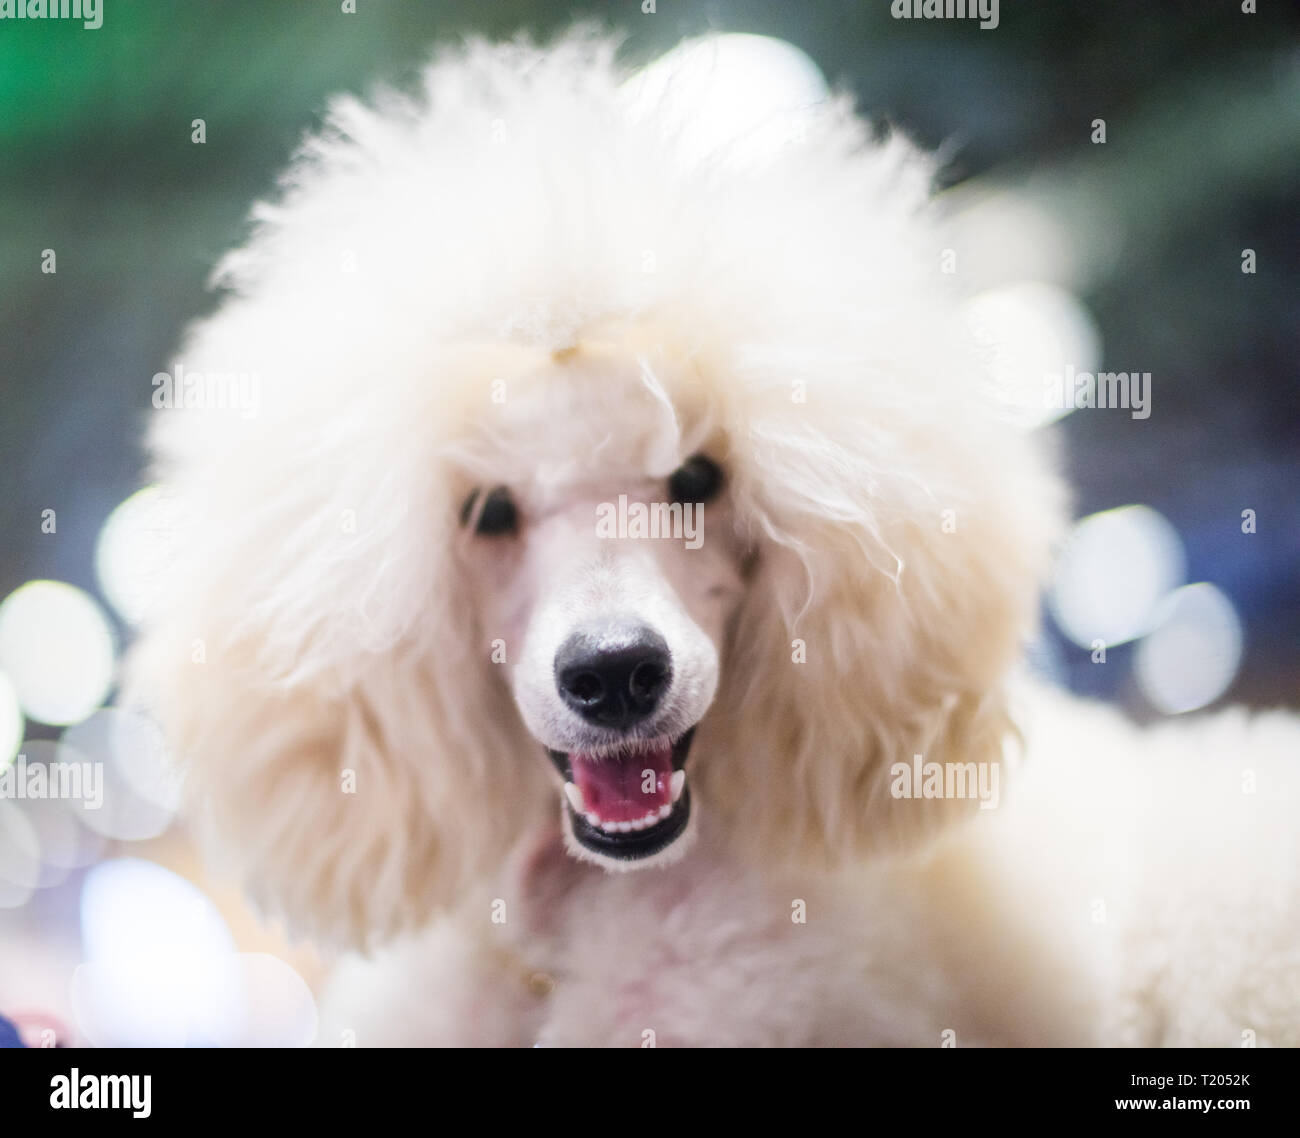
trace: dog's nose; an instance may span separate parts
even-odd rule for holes
[[[560,646],[555,659],[556,685],[566,704],[590,722],[609,727],[625,728],[647,717],[657,706],[671,679],[671,656],[665,641],[657,632],[643,625],[630,625],[594,632],[579,632],[572,635]]]

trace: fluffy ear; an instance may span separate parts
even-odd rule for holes
[[[232,873],[265,916],[284,919],[291,931],[327,944],[363,947],[417,925],[494,867],[532,820],[520,816],[526,804],[550,800],[530,787],[537,764],[509,761],[528,752],[501,726],[512,723],[507,709],[491,706],[496,681],[472,660],[440,667],[398,651],[365,661],[365,675],[334,691],[328,682],[277,682],[258,661],[252,641],[229,642],[198,624],[193,631],[208,633],[203,654],[193,658],[191,646],[205,638],[154,634],[144,640],[133,662],[135,688],[145,691],[185,772],[187,799],[218,871]],[[502,760],[489,768],[486,755]]]
[[[307,357],[274,328],[248,329],[236,308],[221,311],[181,355],[189,371],[247,351],[267,380],[260,416],[249,419],[197,409],[162,413],[151,438],[159,480],[171,504],[175,555],[128,664],[128,698],[157,717],[185,774],[187,798],[209,839],[217,868],[233,873],[265,913],[284,918],[294,932],[342,945],[379,940],[413,925],[453,899],[464,882],[487,875],[533,819],[525,813],[554,799],[538,785],[545,775],[511,708],[506,684],[465,598],[471,584],[457,560],[459,490],[445,435],[456,433],[454,400],[446,390],[393,392],[384,401],[341,383],[319,404],[302,396],[313,376],[330,377],[330,360]],[[430,356],[430,368],[461,376],[474,374],[475,358]]]
[[[735,627],[730,666],[715,706],[724,716],[700,743],[696,779],[709,808],[725,815],[728,831],[757,854],[833,865],[911,843],[979,806],[974,798],[902,798],[891,794],[891,768],[920,754],[925,762],[986,764],[985,776],[1001,779],[1004,746],[1014,734],[1004,691],[1005,678],[1032,627],[1063,495],[1032,440],[1010,432],[964,395],[946,404],[921,394],[871,403],[868,384],[823,385],[821,411],[793,415],[789,404],[759,409],[736,456],[738,497],[753,522],[758,561],[754,583]]]

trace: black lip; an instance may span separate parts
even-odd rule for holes
[[[586,848],[612,858],[631,861],[649,857],[665,849],[683,833],[689,821],[691,807],[690,789],[688,784],[667,818],[643,830],[612,834],[593,826],[583,817],[576,814],[566,799],[564,808],[571,822],[574,838]],[[692,727],[673,746],[672,763],[674,771],[683,769],[696,728]],[[548,748],[548,755],[566,782],[573,779],[568,753]]]
[[[591,825],[586,819],[575,814],[566,801],[565,806],[570,818],[575,839],[588,849],[619,860],[638,860],[660,852],[677,839],[686,828],[690,814],[690,789],[687,785],[668,817],[655,825],[644,830],[610,834]]]

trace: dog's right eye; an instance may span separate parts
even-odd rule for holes
[[[674,502],[706,502],[716,497],[722,488],[723,476],[721,468],[704,454],[694,454],[669,477],[669,490]]]
[[[505,487],[497,487],[487,493],[477,514],[474,533],[485,536],[496,536],[516,532],[518,525],[518,511],[509,492]],[[466,499],[461,511],[461,525],[468,524],[474,516],[480,492],[476,490]]]

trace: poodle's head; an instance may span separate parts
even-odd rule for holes
[[[222,278],[233,292],[180,350],[186,374],[251,374],[261,395],[252,418],[197,405],[160,412],[151,437],[160,479],[177,506],[179,556],[135,649],[131,683],[160,716],[189,774],[190,794],[255,897],[305,930],[347,941],[377,938],[418,922],[497,868],[512,845],[559,818],[570,853],[614,871],[686,857],[703,827],[738,856],[777,866],[836,866],[900,847],[974,805],[969,799],[895,798],[890,768],[913,760],[998,765],[1010,731],[1003,681],[1031,621],[1057,511],[1056,484],[1027,440],[986,406],[926,214],[927,169],[904,142],[873,140],[842,101],[823,106],[787,147],[762,159],[685,156],[654,111],[632,113],[608,45],[577,36],[549,49],[474,46],[433,65],[417,98],[340,103]]]

